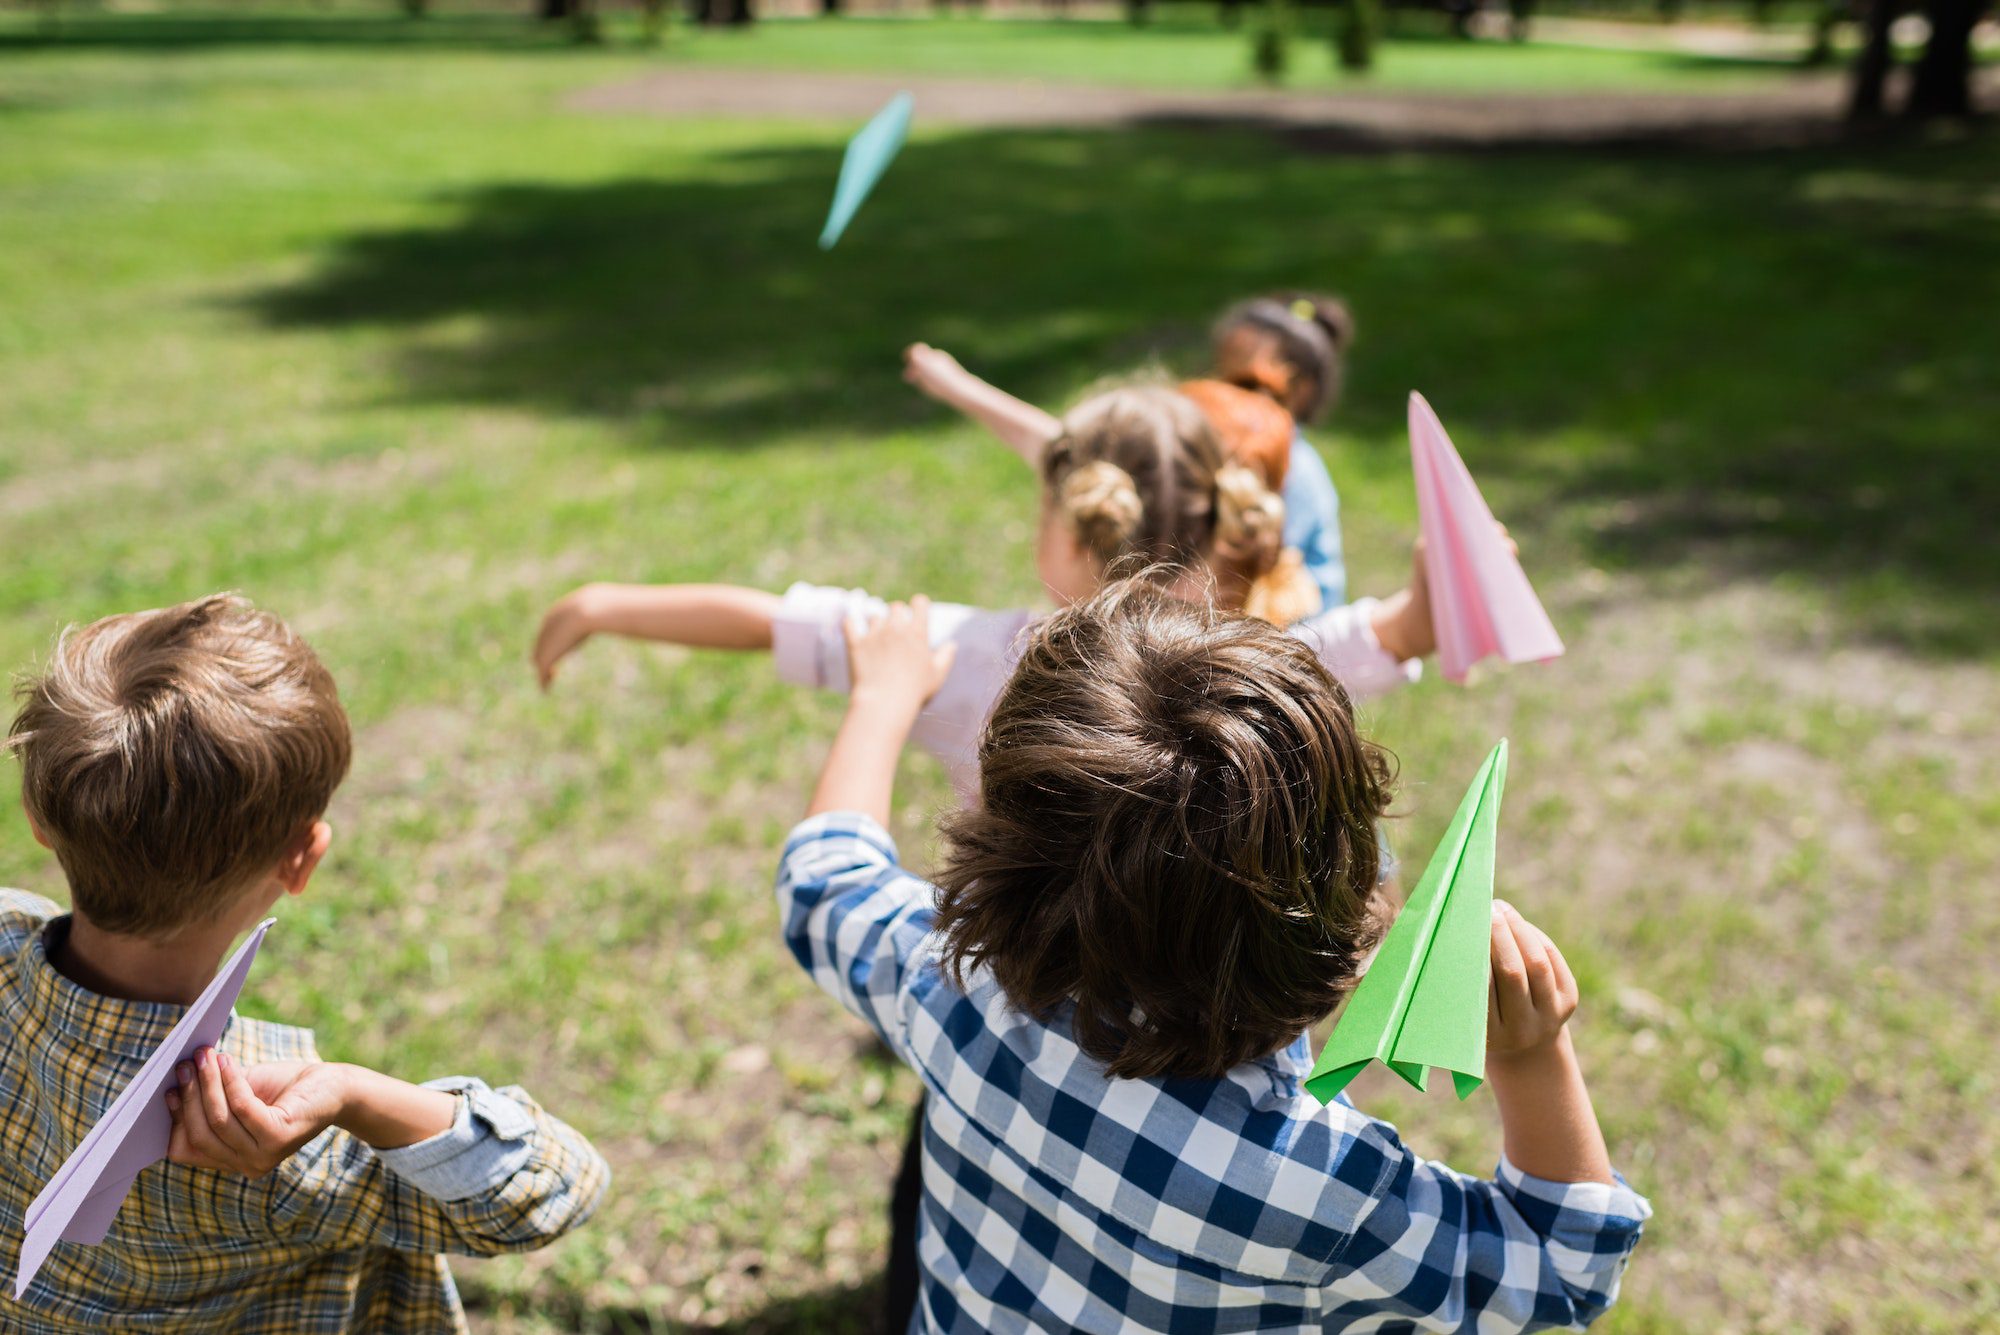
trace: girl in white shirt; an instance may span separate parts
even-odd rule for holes
[[[1208,420],[1190,399],[1166,386],[1134,385],[1102,392],[1071,411],[1041,455],[1042,502],[1036,561],[1044,587],[1059,605],[1089,597],[1113,571],[1147,567],[1189,598],[1212,597],[1223,606],[1240,607],[1279,560],[1284,516],[1281,502],[1252,470],[1229,463]],[[623,585],[594,583],[575,590],[548,609],[533,657],[545,688],[562,659],[594,634],[608,633],[698,647],[771,650],[782,679],[843,692],[848,686],[843,624],[850,617],[871,617],[883,602],[862,591],[796,583],[784,595],[727,585]],[[956,658],[943,688],[925,707],[912,736],[944,764],[962,798],[976,790],[975,744],[993,703],[1012,671],[1023,631],[1041,614],[1032,609],[991,610],[935,603],[929,616],[933,638],[955,646]],[[1292,625],[1355,699],[1378,695],[1416,677],[1435,644],[1420,559],[1410,585],[1385,599],[1364,599],[1316,614]]]

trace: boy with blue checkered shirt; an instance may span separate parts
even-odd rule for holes
[[[1506,905],[1495,906],[1487,1072],[1506,1146],[1496,1179],[1473,1179],[1411,1153],[1392,1129],[1341,1100],[1324,1107],[1304,1092],[1308,1033],[1352,988],[1384,926],[1373,899],[1389,767],[1356,730],[1345,695],[1311,654],[1283,633],[1131,582],[1057,614],[1035,631],[981,741],[981,803],[944,821],[949,849],[933,886],[904,872],[886,830],[896,757],[918,710],[949,669],[950,651],[929,648],[922,602],[848,630],[854,693],[805,820],[789,837],[777,886],[786,939],[801,965],[921,1074],[927,1088],[917,1331],[1503,1331],[1584,1327],[1608,1308],[1651,1207],[1613,1172],[1565,1025],[1576,1004],[1576,982],[1553,943]]]

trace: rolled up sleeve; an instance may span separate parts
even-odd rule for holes
[[[424,1087],[458,1095],[455,1121],[446,1132],[409,1146],[375,1151],[385,1166],[404,1182],[436,1200],[449,1202],[469,1199],[498,1185],[516,1173],[531,1155],[535,1122],[522,1107],[500,1096],[475,1077],[448,1077],[425,1082]]]
[[[608,1186],[609,1171],[601,1155],[579,1132],[548,1113],[517,1086],[494,1091],[475,1079],[456,1077],[433,1083],[458,1095],[461,1103],[451,1127],[440,1135],[401,1149],[374,1150],[344,1131],[329,1131],[307,1145],[264,1184],[272,1194],[272,1220],[283,1232],[337,1246],[372,1246],[417,1253],[446,1252],[484,1256],[540,1248],[590,1218]]]
[[[1331,1310],[1336,1318],[1392,1314],[1419,1331],[1492,1333],[1583,1329],[1609,1309],[1652,1207],[1625,1183],[1555,1183],[1531,1177],[1503,1161],[1496,1180],[1478,1179],[1412,1154],[1386,1125],[1377,1122],[1366,1137],[1370,1155],[1384,1166],[1374,1205],[1337,1258],[1329,1289],[1349,1301]]]

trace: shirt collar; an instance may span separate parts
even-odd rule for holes
[[[1313,1062],[1309,1034],[1301,1034],[1289,1044],[1256,1063],[1271,1071],[1281,1078],[1295,1083],[1302,1082],[1310,1072]]]
[[[144,1061],[160,1046],[192,1008],[181,1005],[110,998],[87,990],[60,972],[49,959],[50,950],[61,943],[68,933],[72,919],[68,914],[49,920],[16,959],[34,1010],[57,1034],[89,1048]],[[227,1024],[235,1024],[233,1010]]]

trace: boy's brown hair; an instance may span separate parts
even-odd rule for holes
[[[1040,626],[996,706],[981,744],[981,805],[949,817],[938,908],[946,966],[962,985],[971,969],[986,967],[1014,1005],[1043,1019],[1071,1003],[1076,1041],[1116,1077],[1213,1077],[1278,1050],[1335,1009],[1381,931],[1372,903],[1380,855],[1376,823],[1386,808],[1392,779],[1388,756],[1358,733],[1345,692],[1302,641],[1268,624],[1179,599],[1136,578],[1058,613]]]
[[[278,618],[230,595],[217,595],[176,606],[106,618],[62,636],[45,671],[20,685],[21,706],[5,743],[21,758],[24,805],[64,868],[76,912],[103,930],[160,938],[216,916],[257,876],[268,871],[326,808],[349,765],[352,736],[332,678],[310,647]]]

